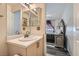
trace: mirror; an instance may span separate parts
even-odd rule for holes
[[[40,25],[41,13],[41,8],[34,8],[36,9],[32,9],[30,13],[30,26],[35,27],[41,26]]]
[[[22,24],[22,28],[24,32],[24,33],[28,31],[31,33],[31,27],[36,27],[37,30],[40,30],[40,25],[41,13],[41,8],[34,8],[36,9],[27,10],[22,12],[22,22],[23,20]]]
[[[21,13],[22,15],[21,9],[21,5],[16,3],[12,4],[7,4],[7,36],[11,36],[23,34],[22,33],[21,29],[22,25],[21,27],[22,19]]]
[[[7,17],[7,29],[8,35],[7,33],[8,36],[20,34],[21,32],[21,20],[20,16],[21,18],[20,14],[20,10],[17,11],[13,12],[10,12],[9,10]]]
[[[38,16],[33,14],[34,13],[30,12],[30,26],[38,26]]]

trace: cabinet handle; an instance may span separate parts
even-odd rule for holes
[[[37,48],[39,48],[39,42],[37,42]]]

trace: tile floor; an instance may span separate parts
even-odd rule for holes
[[[47,56],[70,56],[68,52],[66,50],[65,52],[63,48],[56,48],[55,45],[47,44]]]

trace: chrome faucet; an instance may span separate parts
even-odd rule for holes
[[[27,37],[29,37],[30,33],[31,32],[27,31],[24,36],[24,38]]]

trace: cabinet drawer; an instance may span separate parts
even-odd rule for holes
[[[26,49],[12,44],[8,44],[9,49],[8,49],[10,57],[11,56],[12,56],[16,54],[20,55],[21,56],[25,56],[26,54]]]

